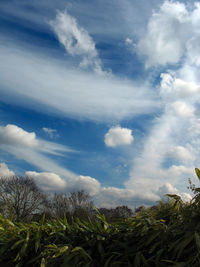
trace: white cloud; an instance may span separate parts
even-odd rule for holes
[[[165,99],[165,101],[171,100],[169,101],[180,99],[186,99],[188,102],[188,98],[196,98],[200,90],[200,86],[196,84],[193,80],[191,81],[186,81],[182,79],[178,78],[175,77],[175,74],[171,73],[163,73],[159,76],[161,76],[161,83],[160,92],[161,96]],[[187,68],[187,72],[188,74],[188,70]]]
[[[34,132],[30,133],[24,130],[16,125],[7,125],[6,127],[0,126],[0,149],[1,149],[13,155],[18,159],[21,159],[33,165],[38,167],[42,170],[47,171],[54,172],[64,177],[69,180],[72,179],[77,178],[77,175],[65,168],[56,163],[56,161],[49,158],[49,154],[63,156],[67,153],[71,153],[75,151],[65,146],[52,142],[48,142],[44,140],[37,139]]]
[[[135,53],[137,50],[137,45],[132,39],[127,37],[125,40],[125,43],[128,49],[133,53]]]
[[[95,43],[92,38],[89,34],[83,27],[79,26],[75,18],[70,15],[67,11],[62,12],[58,10],[55,20],[49,21],[60,42],[65,48],[67,52],[73,56],[78,55],[82,57],[82,60],[79,66],[83,68],[92,67],[96,73],[103,74],[101,66],[101,62],[99,58],[98,59],[98,54],[95,47]]]
[[[129,45],[133,45],[134,43],[132,39],[127,37],[125,41],[125,43]]]
[[[173,64],[179,61],[183,53],[184,49],[184,45],[187,40],[190,29],[188,22],[189,16],[188,12],[186,9],[185,5],[179,2],[173,2],[165,1],[158,12],[154,12],[148,24],[147,32],[144,38],[139,41],[138,46],[138,53],[147,57],[146,64],[147,67],[159,64],[165,64],[169,63]]]
[[[57,134],[57,130],[56,129],[46,128],[48,127],[43,127],[42,130],[52,139],[57,137],[60,135]]]
[[[190,194],[186,193],[181,193],[180,195],[182,200],[185,202],[190,202],[192,200],[192,196]]]
[[[130,145],[133,142],[134,138],[132,135],[132,130],[127,128],[123,128],[119,126],[115,127],[113,127],[109,129],[109,130],[105,135],[104,141],[106,145],[106,146],[110,147],[114,147],[126,145]]]
[[[78,191],[83,190],[87,192],[92,196],[93,196],[99,193],[101,186],[99,182],[96,179],[89,176],[84,176],[80,175],[79,177],[73,180],[68,184],[67,189],[67,190],[71,192],[74,191]]]
[[[184,3],[172,1],[165,1],[157,12],[154,11],[150,19],[147,27],[147,31],[143,38],[142,37],[137,46],[138,54],[144,56],[146,60],[146,67],[149,67],[158,65],[175,64],[179,62],[184,56],[192,63],[198,65],[200,64],[200,52],[199,45],[200,35],[199,31],[200,11],[200,3],[195,3],[192,10],[187,9],[186,5]]]
[[[42,172],[28,171],[24,174],[27,176],[34,179],[39,187],[43,190],[46,191],[54,192],[58,191],[63,192],[74,192],[83,190],[93,196],[99,193],[101,188],[100,184],[96,179],[89,176],[82,176],[82,175],[75,177],[72,179],[67,181],[62,178],[58,175],[54,173],[50,172]]]
[[[38,141],[34,132],[30,133],[15,125],[9,124],[8,125],[4,127],[2,126],[0,126],[0,146],[1,144],[14,145],[28,147],[34,147],[38,145]]]
[[[27,176],[35,180],[36,183],[42,190],[47,191],[62,191],[66,189],[67,184],[65,180],[64,180],[58,175],[54,173],[46,172],[40,172],[40,173],[33,171],[28,171],[24,174]]]
[[[143,114],[148,114],[154,112],[160,107],[155,93],[148,85],[141,85],[128,80],[121,79],[114,77],[105,77],[75,70],[72,70],[71,66],[67,66],[61,61],[55,61],[40,54],[34,54],[34,52],[29,52],[9,46],[5,47],[0,44],[0,61],[5,63],[0,68],[1,96],[6,103],[10,103],[14,102],[21,106],[25,106],[29,108],[34,108],[43,112],[50,112],[58,115],[65,116],[82,120],[88,120],[104,122],[118,121]]]
[[[51,159],[48,155],[49,154],[48,150],[46,151],[47,155],[43,155],[45,154],[40,149],[36,150],[36,149],[25,148],[12,146],[2,146],[1,149],[15,156],[18,160],[23,160],[45,172],[52,172],[64,177],[68,180],[74,179],[77,178],[77,175],[65,167],[60,166],[59,162],[58,164],[56,160],[57,159]]]
[[[4,163],[0,163],[0,177],[8,177],[16,175],[15,174],[13,171],[9,170],[8,166]]]
[[[176,116],[179,116],[184,118],[185,117],[192,117],[194,114],[195,108],[192,106],[182,101],[177,101],[172,104],[172,109],[175,113]]]
[[[175,194],[181,197],[181,199],[185,202],[189,202],[192,198],[192,197],[189,193],[185,193],[179,192],[179,190],[170,184],[168,183],[164,184],[163,186],[159,187],[158,191],[156,193],[162,198],[160,199],[164,199],[168,198],[164,195],[169,194]]]
[[[157,193],[161,198],[163,198],[165,194],[178,194],[178,190],[169,183],[167,183],[158,188]]]
[[[58,36],[59,39],[69,53],[73,55],[92,54],[92,56],[96,56],[97,54],[95,47],[95,43],[94,42],[86,30],[78,25],[76,19],[70,15],[66,12],[67,11],[63,12],[57,11],[57,15],[55,20],[50,22],[51,25]]]
[[[66,178],[69,188],[78,188],[81,182],[98,197],[102,203],[120,204],[125,203],[148,203],[160,199],[161,192],[177,192],[177,185],[185,187],[188,176],[193,174],[195,165],[199,164],[198,160],[200,156],[200,125],[198,117],[199,112],[198,107],[200,96],[198,83],[200,74],[195,66],[200,64],[199,34],[200,6],[197,2],[190,12],[183,3],[166,0],[159,10],[153,14],[149,22],[146,34],[140,39],[137,48],[130,37],[125,43],[137,50],[138,53],[146,58],[146,67],[161,65],[174,64],[174,69],[184,62],[184,66],[180,70],[175,72],[163,73],[160,90],[163,105],[162,114],[156,113],[160,117],[155,119],[151,127],[142,141],[143,148],[135,155],[129,181],[126,182],[127,189],[109,188],[104,188],[99,191],[99,187],[93,178],[82,178],[59,165],[44,154],[50,153],[56,155],[61,155],[71,150],[55,143],[38,140],[39,146],[30,147],[26,145],[22,147],[14,147],[3,144],[0,146],[17,157],[23,159],[45,171],[56,173],[61,177]],[[1,42],[0,47],[0,61],[5,62],[0,68],[1,98],[8,103],[15,101],[20,105],[36,108],[40,107],[40,111],[46,111],[78,119],[106,122],[114,122],[144,114],[148,114],[155,111],[159,105],[157,99],[148,85],[141,86],[131,81],[119,79],[115,77],[101,77],[97,75],[74,70],[65,62],[54,61],[39,54],[20,49]],[[101,64],[95,47],[95,43],[87,31],[78,25],[77,21],[67,13],[61,12],[53,22],[58,27],[56,34],[68,53],[81,59],[80,66],[84,68],[89,67],[93,68],[97,67],[101,70]],[[153,6],[151,2],[141,6]],[[186,197],[190,198],[187,193],[180,193]],[[127,36],[131,36],[126,32],[123,37]],[[146,21],[139,13],[142,21]],[[110,28],[107,33],[114,30]],[[175,160],[181,162],[170,162]],[[116,32],[120,32],[119,27]]]
[[[200,50],[199,46],[200,36],[199,28],[200,18],[200,3],[198,2],[197,2],[194,4],[195,8],[191,15],[191,24],[192,24],[191,28],[193,31],[193,35],[191,39],[186,43],[186,46],[188,57],[191,63],[196,65],[199,66],[200,62]]]
[[[153,193],[143,191],[143,193],[135,191],[136,190],[130,189],[125,189],[113,187],[103,187],[98,195],[95,196],[95,199],[100,207],[114,207],[122,205],[126,205],[132,208],[133,209],[138,206],[145,205],[149,206],[155,204],[155,202],[160,200],[160,196],[157,195]]]
[[[145,192],[156,192],[167,182],[178,189],[181,192],[187,187],[188,177],[194,177],[194,167],[198,165],[198,158],[200,157],[199,142],[199,123],[198,114],[199,92],[199,87],[196,80],[184,80],[180,71],[176,71],[172,76],[172,73],[163,74],[160,87],[160,95],[162,96],[163,106],[163,111],[161,115],[154,120],[152,127],[145,139],[143,141],[143,148],[133,160],[133,164],[129,179],[125,184],[127,188],[134,189],[140,191],[143,187]],[[189,74],[188,78],[193,76]]]
[[[176,194],[180,196],[183,200],[184,201],[188,201],[192,198],[190,194],[188,193],[184,193],[179,190],[171,184],[169,183],[165,183],[151,191],[143,187],[140,191],[138,188],[134,189],[110,187],[105,187],[101,188],[100,192],[96,195],[94,197],[99,207],[107,207],[109,208],[118,206],[122,205],[126,205],[133,209],[137,207],[142,205],[147,206],[155,205],[157,201],[159,201],[166,198],[164,194]]]
[[[173,165],[168,168],[166,172],[167,176],[170,177],[184,177],[186,180],[189,176],[194,177],[194,171],[195,167],[191,164],[189,166],[181,165]]]
[[[194,158],[194,155],[191,153],[194,152],[189,150],[192,150],[182,146],[175,146],[170,149],[169,150],[166,154],[166,156],[172,158],[176,160],[184,161],[188,162],[187,161],[193,162]]]
[[[178,184],[186,187],[188,177],[194,177],[194,165],[198,157],[196,154],[197,144],[193,142],[195,139],[191,138],[188,130],[191,123],[190,118],[184,120],[180,117],[176,117],[167,112],[165,114],[155,121],[153,128],[144,142],[144,146],[142,150],[133,160],[133,164],[129,179],[125,183],[126,187],[137,191],[152,192],[160,187],[168,181],[173,186]],[[174,165],[174,159],[181,161],[181,165]],[[169,155],[173,157],[173,161],[169,160]],[[200,152],[198,148],[197,155]]]
[[[35,133],[33,132],[28,132],[21,128],[16,125],[10,124],[6,125],[8,126],[0,126],[0,146],[6,145],[10,146],[14,146],[27,148],[31,148],[41,152],[43,152],[56,155],[62,155],[62,153],[69,152],[76,152],[76,151],[69,148],[60,144],[55,143],[53,142],[49,142],[41,139],[37,139]]]

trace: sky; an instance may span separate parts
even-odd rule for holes
[[[103,207],[112,207],[123,205],[133,207],[153,205],[162,199],[165,194],[178,194],[186,201],[191,199],[191,193],[188,189],[188,177],[197,184],[194,168],[200,166],[200,2],[194,1],[126,0],[88,0],[50,1],[0,0],[0,177],[8,177],[14,175],[26,175],[34,179],[40,188],[49,193],[66,193],[83,189],[91,195],[96,205]]]

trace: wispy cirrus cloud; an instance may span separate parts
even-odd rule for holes
[[[99,58],[98,53],[95,47],[95,42],[86,30],[78,24],[76,19],[70,15],[67,11],[61,12],[63,11],[58,11],[55,19],[50,21],[50,24],[57,37],[60,42],[65,48],[68,53],[73,56],[79,56],[82,58],[79,66],[82,68],[92,68],[95,72],[99,74],[103,74],[102,65],[101,61]]]
[[[49,128],[45,127],[42,128],[42,129],[51,139],[59,137],[59,134],[58,134],[56,129]]]
[[[151,87],[147,84],[142,85],[126,79],[122,79],[115,77],[106,77],[71,69],[71,67],[67,65],[62,61],[56,61],[42,55],[24,50],[8,45],[7,47],[0,44],[0,61],[6,63],[0,66],[0,80],[1,86],[0,90],[3,101],[10,103],[15,99],[15,103],[30,108],[40,109],[41,111],[54,113],[58,115],[65,116],[82,120],[88,120],[105,122],[112,121],[118,121],[143,114],[148,114],[154,112],[159,109],[159,104],[157,96]],[[12,99],[9,95],[12,94]]]

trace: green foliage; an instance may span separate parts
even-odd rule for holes
[[[169,200],[160,202],[158,205],[150,208],[142,208],[132,217],[115,221],[108,223],[105,216],[96,209],[96,213],[95,218],[86,220],[75,218],[69,222],[65,216],[62,218],[46,219],[44,214],[39,222],[24,223],[14,222],[0,216],[0,266],[10,267],[29,266],[51,267],[53,266],[74,267],[78,266],[87,267],[110,267],[114,266],[147,267],[164,267],[168,266],[181,267],[196,267],[200,266],[200,188],[196,188],[190,181],[190,187],[194,193],[194,197],[190,203],[184,203],[178,195],[168,195]],[[196,168],[197,176],[200,173]]]

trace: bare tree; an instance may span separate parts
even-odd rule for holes
[[[112,222],[118,219],[126,219],[132,216],[133,216],[133,211],[127,206],[119,206],[115,208],[101,208],[99,209],[100,213],[104,214],[108,222]]]
[[[125,219],[130,217],[133,216],[133,212],[132,209],[131,209],[127,206],[123,205],[125,206],[119,206],[115,208],[115,214],[116,218],[121,218]]]
[[[83,190],[75,192],[72,192],[68,194],[55,194],[52,201],[52,212],[53,216],[57,216],[61,217],[65,216],[70,220],[72,216],[74,217],[78,217],[81,219],[87,219],[92,213],[93,203],[91,199],[90,195]]]
[[[51,213],[55,216],[58,216],[62,218],[62,217],[67,216],[70,212],[70,204],[69,197],[65,194],[59,194],[55,193],[53,198],[52,205],[52,209]]]
[[[72,211],[78,209],[78,208],[82,208],[86,210],[91,210],[93,206],[93,203],[89,194],[83,190],[75,192],[71,192],[69,198],[70,204]]]
[[[14,176],[6,178],[0,178],[0,195],[1,211],[4,215],[8,217],[12,215],[14,220],[18,221],[21,220],[25,220],[29,217],[35,213],[43,212],[47,200],[46,195],[38,189],[34,180],[28,177],[23,177]]]
[[[93,207],[93,203],[89,194],[83,190],[79,191],[70,193],[69,202],[70,200],[70,207],[72,215],[81,219],[87,220],[89,216],[91,218],[93,215],[93,211],[92,213]]]

